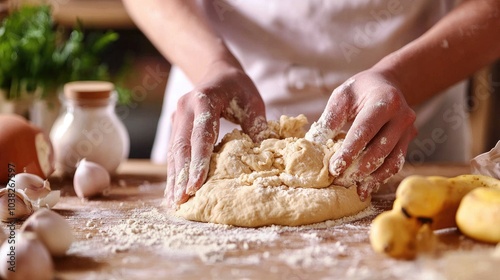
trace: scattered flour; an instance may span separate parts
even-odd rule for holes
[[[339,242],[327,246],[319,244],[325,238],[316,230],[326,230],[333,235],[336,231],[336,227],[364,218],[375,213],[371,206],[356,215],[326,222],[296,227],[278,226],[271,226],[256,228],[245,228],[207,223],[190,222],[166,214],[164,208],[147,206],[141,209],[132,209],[128,219],[119,220],[115,223],[105,223],[99,218],[90,218],[86,224],[87,230],[94,230],[92,234],[86,234],[85,239],[77,241],[70,250],[70,253],[84,253],[91,245],[93,250],[97,249],[92,243],[99,239],[106,242],[98,247],[102,254],[126,252],[143,248],[155,248],[158,254],[175,258],[197,257],[204,263],[212,263],[225,261],[257,264],[270,257],[270,252],[265,250],[275,247],[280,236],[292,233],[299,233],[301,243],[306,245],[298,250],[284,250],[277,258],[289,265],[295,265],[308,266],[314,263],[321,265],[328,265],[333,263],[336,256],[342,254],[346,248]],[[244,251],[251,253],[241,257],[227,256],[229,252]]]
[[[167,270],[166,275],[194,275],[199,271],[220,271],[230,269],[231,279],[252,279],[257,270],[262,270],[260,275],[267,272],[270,279],[473,279],[496,279],[494,274],[500,258],[500,245],[496,249],[477,243],[465,238],[460,238],[461,247],[466,249],[457,251],[454,244],[440,243],[439,253],[441,257],[423,257],[411,262],[394,260],[389,258],[381,259],[370,248],[368,238],[370,221],[380,210],[370,207],[354,216],[344,218],[337,220],[296,227],[278,226],[269,226],[257,228],[245,228],[205,223],[192,222],[170,216],[161,205],[162,198],[131,203],[126,201],[118,203],[116,209],[102,208],[77,213],[80,219],[87,219],[81,228],[76,230],[77,238],[67,254],[95,259],[99,262],[105,262],[110,259],[120,259],[126,270],[110,271],[112,277],[103,278],[102,271],[87,279],[123,279],[126,274],[131,280],[130,275],[148,263],[144,258],[146,252],[150,258],[157,258],[176,266],[174,270]],[[160,193],[164,184],[149,184],[144,188],[139,187],[149,193],[158,185],[156,192]],[[212,278],[220,279],[217,274],[211,274]],[[477,253],[468,251],[472,246]],[[126,271],[124,275],[119,273]]]

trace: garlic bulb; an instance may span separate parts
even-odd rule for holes
[[[51,191],[50,184],[48,180],[44,180],[40,177],[36,175],[28,173],[20,173],[17,174],[9,180],[8,186],[23,190],[28,197],[32,200],[36,200],[47,195]]]
[[[76,195],[81,198],[89,197],[97,195],[102,194],[104,190],[110,186],[110,176],[106,169],[96,163],[88,161],[84,159],[79,162],[79,163],[75,172],[73,182]]]
[[[23,190],[10,188],[4,188],[0,190],[0,218],[3,222],[19,219],[25,219],[31,215],[34,211],[32,203],[28,197]]]
[[[0,249],[0,276],[4,279],[23,280],[27,279],[36,280],[49,280],[54,278],[54,268],[52,259],[48,251],[42,243],[37,238],[34,233],[24,232],[15,236],[15,242],[4,242]]]
[[[17,189],[23,190],[24,192],[31,201],[31,202],[36,208],[41,207],[46,207],[51,208],[59,201],[60,195],[60,191],[51,191],[50,184],[48,180],[44,180],[40,177],[36,175],[28,173],[20,173],[12,177],[8,184],[9,187],[14,187]]]
[[[32,232],[36,234],[39,239],[47,248],[51,255],[56,256],[63,256],[71,245],[74,239],[72,230],[67,220],[55,212],[45,208],[41,208],[25,221],[21,228],[21,232]]]

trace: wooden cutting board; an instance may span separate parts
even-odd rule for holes
[[[468,173],[468,167],[459,165],[430,165],[408,166],[373,199],[373,207],[353,219],[345,219],[339,222],[329,222],[303,227],[267,227],[255,229],[240,228],[185,221],[168,215],[162,204],[166,166],[152,164],[147,161],[134,161],[130,160],[121,166],[110,191],[103,197],[82,201],[74,195],[71,182],[55,177],[50,180],[55,189],[61,189],[63,197],[54,209],[68,219],[74,230],[76,240],[66,256],[54,260],[58,279],[322,279],[427,279],[433,276],[444,276],[438,279],[468,279],[463,277],[472,276],[476,279],[488,279],[497,268],[500,259],[493,257],[495,246],[477,242],[464,237],[455,229],[439,232],[437,246],[427,254],[414,261],[397,261],[375,253],[371,249],[368,238],[369,227],[372,219],[379,213],[390,208],[392,204],[391,195],[400,180],[405,176],[412,174],[452,176]]]

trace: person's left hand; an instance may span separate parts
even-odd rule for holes
[[[416,135],[416,129],[413,124],[415,120],[415,113],[409,106],[398,86],[395,78],[389,75],[372,70],[367,70],[352,77],[334,90],[321,117],[312,126],[306,136],[308,140],[323,143],[337,135],[347,122],[353,121],[341,147],[330,159],[330,173],[336,178],[333,183],[344,186],[357,185],[358,194],[363,201],[377,188],[400,170],[404,164],[407,148],[410,142]]]

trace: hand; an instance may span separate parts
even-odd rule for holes
[[[202,185],[207,177],[210,160],[214,145],[218,137],[220,118],[223,117],[242,126],[242,130],[246,133],[255,141],[261,141],[263,137],[262,132],[267,129],[264,104],[254,84],[241,68],[231,66],[220,61],[213,64],[209,72],[204,76],[199,84],[190,92],[181,97],[177,105],[177,109],[172,118],[172,131],[169,141],[167,175],[167,183],[165,194],[168,207],[173,208],[187,201]]]
[[[398,172],[403,166],[408,145],[416,135],[416,129],[413,124],[415,120],[415,113],[408,105],[394,78],[389,75],[372,70],[367,70],[356,75],[334,90],[322,115],[318,121],[313,124],[306,137],[310,140],[322,143],[336,135],[344,126],[348,122],[353,121],[347,133],[341,148],[331,157],[329,171],[336,178],[333,183],[346,186],[356,184],[358,193],[361,200],[365,200],[381,183],[385,183],[391,176]]]

